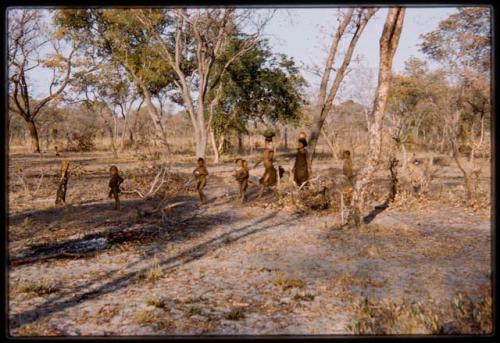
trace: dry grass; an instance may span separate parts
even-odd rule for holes
[[[239,309],[232,309],[231,311],[225,314],[224,318],[227,320],[232,320],[237,321],[241,319],[244,319],[245,317],[244,313]]]
[[[297,301],[312,301],[316,298],[315,297],[313,294],[305,292],[306,293],[298,293],[294,295],[293,299]]]
[[[386,299],[378,300],[359,299],[354,305],[355,317],[347,327],[348,331],[355,334],[382,335],[393,334],[436,334],[440,335],[457,334],[490,334],[492,330],[492,304],[489,292],[483,292],[479,297],[473,297],[459,293],[448,304],[440,304],[431,299],[424,303],[418,303],[405,301],[395,302]]]
[[[152,283],[156,282],[157,281],[162,277],[163,273],[163,272],[159,264],[156,262],[154,266],[142,274],[141,274],[140,278]]]
[[[135,317],[136,321],[140,324],[154,324],[159,322],[160,321],[154,311],[148,310],[142,310],[138,312],[137,312]]]
[[[29,281],[24,284],[20,287],[20,291],[24,293],[34,293],[39,296],[50,294],[55,292],[58,288],[54,284],[47,280],[39,280],[37,281]]]
[[[203,311],[201,307],[195,305],[190,307],[189,306],[188,314],[189,316],[198,315],[202,315],[203,313]]]
[[[53,326],[45,322],[37,323],[30,324],[23,326],[18,329],[11,332],[11,335],[17,337],[34,336],[38,337],[47,336],[61,336],[65,334],[65,333]]]
[[[303,280],[299,279],[293,279],[285,278],[283,272],[279,271],[277,274],[277,278],[275,279],[274,284],[275,285],[279,287],[283,290],[286,290],[292,288],[299,288],[301,289],[305,287],[305,283]]]
[[[154,295],[147,300],[147,304],[156,308],[165,308],[166,305],[165,300],[155,295]]]

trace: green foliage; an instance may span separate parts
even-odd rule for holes
[[[453,104],[450,100],[456,96],[456,90],[447,83],[443,72],[439,71],[431,72],[423,61],[416,59],[410,59],[406,64],[406,69],[403,74],[395,75],[392,81],[387,104],[387,110],[393,119],[392,127],[394,139],[399,143],[408,143],[425,134],[432,134],[436,137],[442,136],[444,127],[434,125],[438,121],[442,121],[446,117],[452,116],[454,112]]]
[[[55,12],[54,21],[58,28],[58,34],[85,45],[87,49],[87,55],[90,60],[97,58],[123,66],[127,70],[129,80],[134,81],[137,77],[143,82],[150,93],[155,95],[164,89],[173,87],[174,74],[169,64],[164,62],[159,53],[159,47],[152,42],[150,34],[138,20],[131,9],[66,9]],[[151,10],[149,14],[154,23],[154,29],[160,31],[165,30],[170,23],[163,10]],[[189,67],[185,64],[185,73],[189,74]],[[139,86],[138,91],[143,92]]]
[[[222,79],[223,87],[223,94],[214,114],[213,125],[216,135],[233,131],[246,133],[245,125],[251,121],[264,121],[297,123],[301,116],[301,107],[305,102],[303,98],[303,88],[306,84],[293,60],[284,55],[273,55],[266,41],[262,40],[251,49],[230,65]],[[228,58],[241,48],[245,41],[246,37],[241,35],[232,39],[227,51]]]

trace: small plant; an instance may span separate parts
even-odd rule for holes
[[[298,293],[294,296],[294,300],[299,301],[312,301],[316,298],[315,297],[313,294],[308,293],[302,294]]]
[[[156,263],[153,267],[148,270],[148,271],[141,275],[141,279],[144,279],[148,281],[149,282],[155,282],[159,280],[162,276],[162,270],[158,263]]]
[[[142,310],[137,313],[135,318],[138,323],[143,324],[152,324],[157,322],[159,320],[158,319],[153,311]]]
[[[274,282],[275,285],[281,287],[283,291],[292,288],[304,288],[305,284],[303,280],[299,279],[288,279],[284,278],[283,273],[280,271],[275,281]]]
[[[147,304],[150,306],[153,306],[157,308],[165,308],[165,304],[166,306],[164,299],[160,298],[156,296],[153,296],[147,300]]]
[[[40,280],[42,281],[33,282],[35,281],[30,281],[25,284],[21,287],[21,291],[25,293],[34,293],[38,295],[39,296],[54,293],[57,289],[50,282],[45,280]]]
[[[225,319],[228,320],[233,320],[237,321],[246,317],[244,316],[243,312],[239,309],[233,309],[224,316]]]
[[[197,306],[191,306],[189,310],[189,316],[198,315],[202,315],[203,312],[201,307]]]

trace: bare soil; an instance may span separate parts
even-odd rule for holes
[[[177,203],[163,219],[155,210],[160,199],[143,200],[135,194],[122,194],[122,209],[112,211],[112,200],[107,198],[108,167],[116,164],[125,178],[123,189],[130,190],[151,179],[153,161],[139,161],[136,156],[126,156],[115,159],[104,153],[70,154],[60,158],[27,154],[11,154],[9,164],[9,331],[13,336],[78,335],[87,336],[120,335],[216,335],[348,334],[347,326],[353,319],[352,303],[358,298],[420,300],[431,298],[446,302],[458,293],[473,294],[491,280],[491,228],[489,211],[478,212],[449,201],[423,201],[413,208],[391,206],[360,229],[338,229],[339,214],[330,210],[300,214],[273,205],[274,193],[269,193],[261,199],[255,199],[257,185],[250,185],[248,203],[240,204],[236,202],[237,187],[231,176],[233,164],[229,162],[208,167],[210,174],[206,191],[208,202],[201,205],[192,186],[186,183],[194,166],[192,162],[173,163],[170,170],[179,177],[167,191],[161,206]],[[66,206],[55,207],[54,203],[60,163],[64,157],[70,160],[70,175]],[[457,193],[461,186],[460,171],[449,165],[435,182],[440,191]],[[340,172],[340,161],[322,160],[315,167],[320,174],[329,175]],[[484,162],[483,184],[489,188],[490,179],[488,163]],[[41,169],[45,175],[36,194],[27,194],[37,188]],[[21,182],[19,168],[23,168],[27,192]],[[251,171],[252,175],[261,176],[260,167]],[[290,169],[292,161],[283,159],[283,164]],[[387,178],[382,171],[379,178]]]

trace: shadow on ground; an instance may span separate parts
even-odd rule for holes
[[[144,274],[151,266],[148,265],[135,271],[130,271],[124,275],[112,277],[118,272],[113,271],[109,272],[104,275],[76,286],[69,290],[62,293],[57,297],[46,301],[38,306],[34,309],[25,311],[10,318],[10,328],[15,329],[56,312],[59,312],[76,305],[85,300],[94,299],[106,294],[117,291],[128,286],[132,283],[140,281],[140,276]],[[187,249],[173,256],[165,258],[155,263],[161,267],[163,272],[199,259],[211,252],[248,236],[267,229],[276,227],[285,224],[290,224],[290,218],[278,223],[275,222],[267,223],[276,217],[277,211],[273,212],[251,223],[222,234]],[[85,291],[86,288],[91,288],[101,281],[101,280],[112,279],[94,289]],[[142,261],[135,261],[124,268],[128,270]],[[292,220],[296,220],[299,217],[295,216]],[[207,227],[205,230],[211,229]]]

